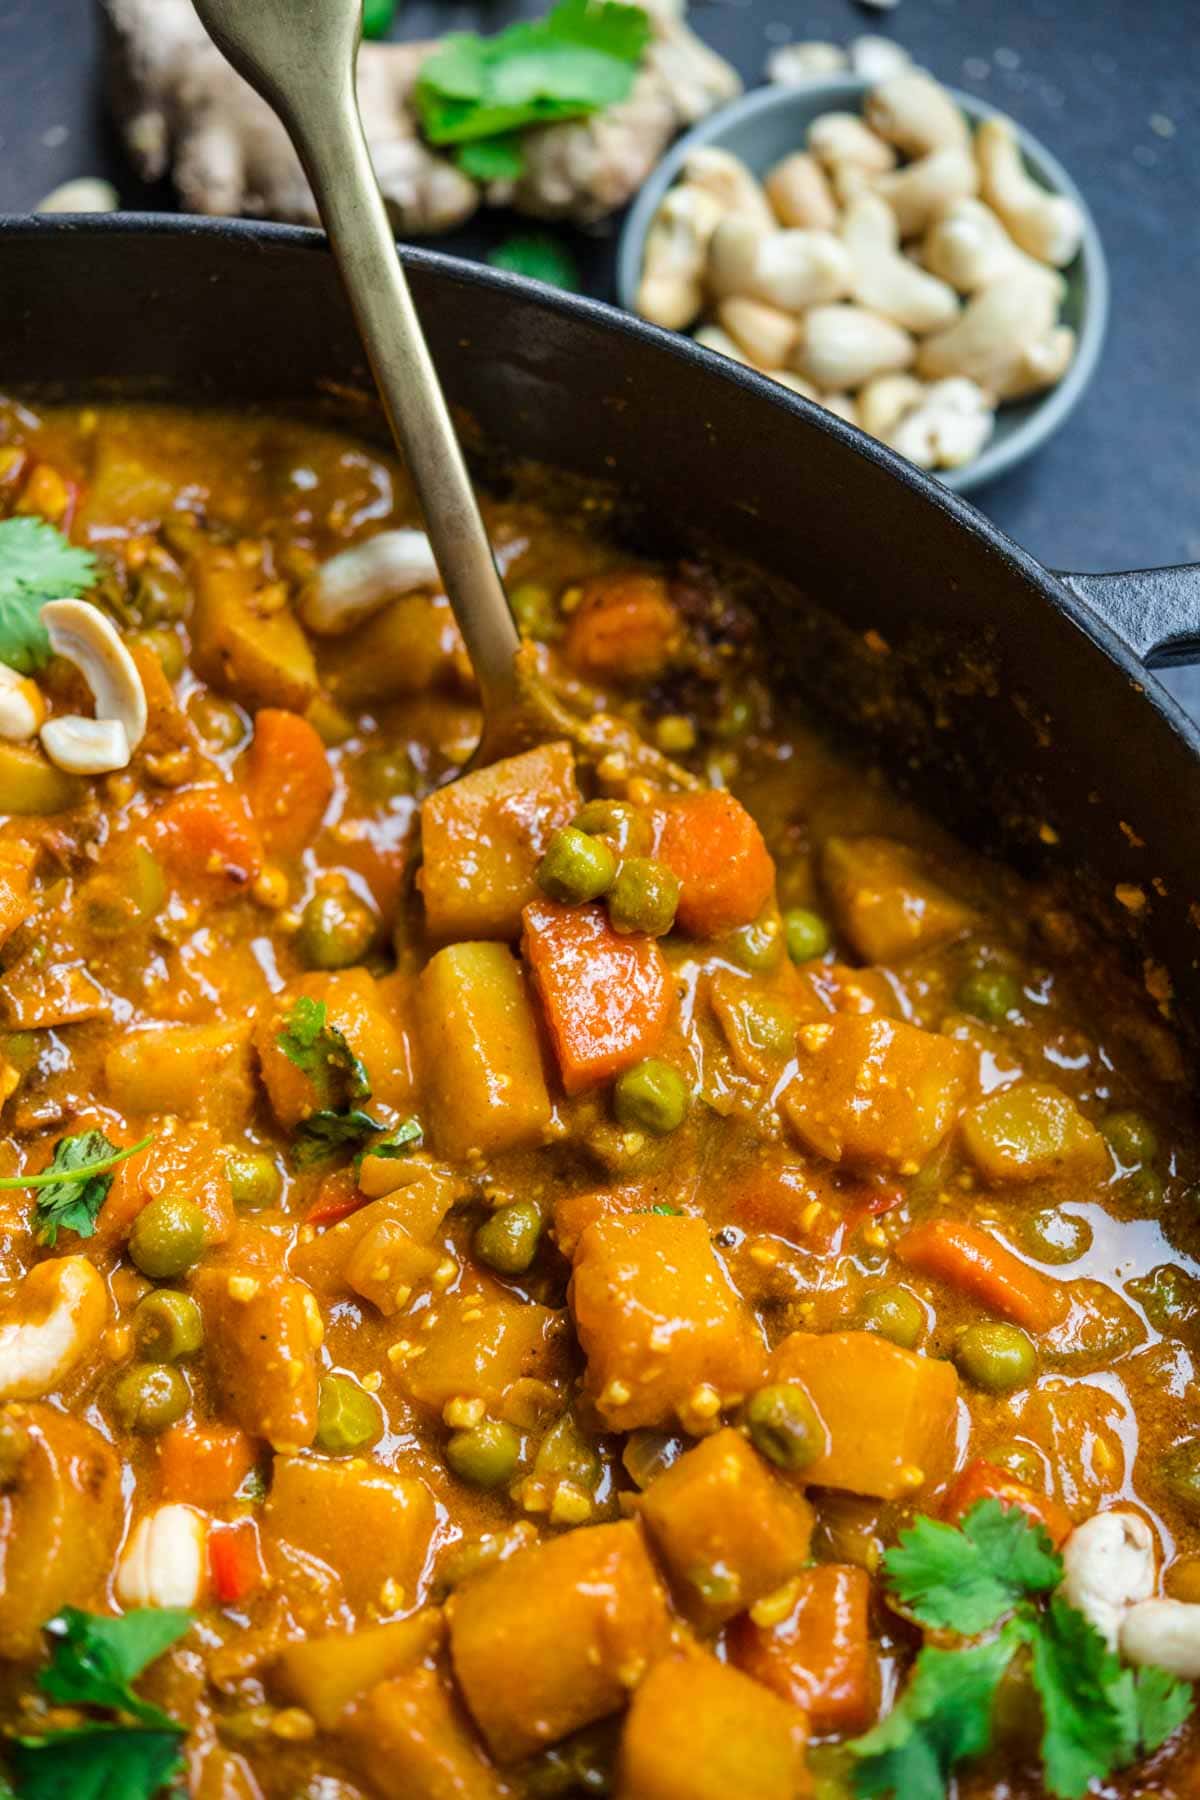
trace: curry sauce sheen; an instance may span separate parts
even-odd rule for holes
[[[891,1591],[883,1559],[917,1515],[955,1523],[988,1499],[1032,1522],[1056,1549],[1097,1512],[1124,1507],[1151,1527],[1155,1594],[1200,1604],[1198,1168],[1188,1086],[1171,1029],[1060,902],[958,846],[770,687],[744,575],[630,559],[598,498],[551,505],[532,475],[483,508],[514,608],[568,706],[617,713],[702,782],[681,792],[551,742],[447,784],[478,736],[475,685],[444,594],[429,580],[331,627],[311,603],[333,558],[418,518],[400,466],[352,437],[313,423],[153,408],[34,409],[0,402],[0,517],[43,517],[99,559],[89,599],[117,625],[146,697],[149,724],[126,769],[89,778],[0,738],[0,1548],[0,1729],[50,1740],[97,1715],[41,1686],[62,1608],[115,1616],[182,1605],[193,1621],[137,1684],[185,1730],[178,1787],[201,1800],[440,1800],[606,1793],[628,1800],[850,1800],[860,1759],[848,1748],[897,1703],[924,1635]],[[995,1700],[992,1747],[947,1774],[947,1794],[1028,1800],[1047,1791],[1029,1661],[1016,1657]],[[1190,1720],[1098,1792],[1182,1797],[1200,1791],[1200,1737]],[[92,699],[71,663],[54,658],[32,678],[49,715],[88,714]],[[74,1158],[104,1164],[90,1183],[20,1184]]]

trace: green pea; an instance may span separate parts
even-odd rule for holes
[[[1065,1264],[1078,1260],[1090,1249],[1093,1239],[1093,1231],[1087,1220],[1050,1206],[1031,1215],[1022,1222],[1020,1235],[1023,1246],[1037,1259],[1052,1264]]]
[[[199,1306],[190,1296],[173,1289],[160,1289],[146,1295],[139,1303],[133,1315],[134,1336],[140,1350],[153,1361],[173,1361],[198,1351],[203,1341],[203,1323]]]
[[[505,1422],[484,1419],[476,1426],[453,1433],[444,1450],[446,1461],[453,1472],[471,1485],[485,1489],[494,1489],[510,1480],[516,1468],[520,1445],[518,1433]]]
[[[646,1130],[656,1135],[664,1135],[677,1129],[683,1122],[691,1102],[686,1081],[674,1067],[656,1058],[647,1058],[622,1074],[615,1083],[613,1095],[614,1112],[619,1124],[628,1129]]]
[[[190,1395],[187,1384],[180,1372],[171,1363],[133,1363],[120,1377],[113,1388],[113,1407],[124,1429],[144,1433],[154,1433],[165,1429],[179,1420],[188,1410]]]
[[[863,1320],[865,1328],[875,1332],[903,1348],[913,1349],[921,1337],[926,1324],[925,1311],[914,1295],[903,1286],[890,1286],[875,1290],[866,1298],[863,1307]]]
[[[830,933],[826,921],[814,911],[801,907],[792,907],[783,914],[786,948],[793,963],[801,964],[824,955],[830,944]]]
[[[1200,1438],[1192,1438],[1175,1446],[1162,1458],[1161,1475],[1167,1491],[1192,1522],[1200,1522]]]
[[[175,631],[163,626],[133,633],[127,641],[131,644],[138,644],[152,653],[158,661],[167,680],[173,684],[182,675],[186,660],[183,643]]]
[[[248,722],[237,706],[208,691],[200,690],[187,702],[187,710],[205,742],[218,750],[231,749],[241,744],[249,734]]]
[[[318,1448],[330,1455],[352,1454],[376,1443],[383,1433],[384,1423],[378,1403],[356,1380],[345,1374],[330,1374],[321,1379],[318,1392],[317,1430],[315,1441]]]
[[[666,754],[672,756],[686,753],[696,746],[696,729],[691,720],[682,714],[667,714],[657,719],[654,729],[655,745]]]
[[[1101,1122],[1101,1130],[1120,1163],[1127,1168],[1134,1168],[1154,1162],[1158,1148],[1158,1140],[1154,1127],[1145,1116],[1134,1110],[1122,1110],[1107,1115]]]
[[[138,1213],[130,1233],[128,1248],[131,1259],[142,1272],[153,1279],[167,1279],[180,1275],[199,1259],[205,1247],[206,1229],[204,1214],[195,1203],[181,1196],[166,1194],[153,1199]]]
[[[968,1326],[958,1338],[954,1354],[961,1372],[975,1387],[992,1394],[1007,1393],[1028,1385],[1036,1374],[1037,1354],[1033,1342],[1022,1329],[1005,1323],[987,1322]]]
[[[984,968],[968,974],[960,985],[957,996],[959,1006],[965,1011],[987,1023],[1000,1024],[1019,1008],[1021,993],[1017,982],[1002,969]]]
[[[1133,1210],[1141,1217],[1155,1217],[1161,1213],[1164,1201],[1164,1185],[1162,1180],[1152,1168],[1145,1167],[1133,1171],[1121,1184],[1120,1191]]]
[[[314,894],[304,908],[296,941],[297,949],[306,966],[312,969],[333,970],[352,966],[362,961],[376,935],[377,921],[370,907],[350,891],[328,891]]]
[[[80,902],[86,926],[95,936],[115,940],[157,916],[165,903],[166,889],[161,867],[151,852],[139,845],[117,865],[93,876],[81,889]]]
[[[397,797],[412,794],[417,784],[417,775],[408,746],[404,744],[390,744],[375,748],[362,756],[357,763],[356,772],[358,780],[368,797],[384,804]]]
[[[187,613],[192,601],[191,592],[181,575],[169,567],[147,565],[137,572],[133,590],[133,604],[139,618],[151,626],[180,619]]]
[[[18,1031],[0,1035],[0,1053],[12,1066],[25,1073],[34,1066],[40,1054],[41,1042],[39,1033],[32,1031]]]
[[[536,879],[543,892],[553,899],[566,904],[579,904],[594,900],[605,894],[612,884],[617,870],[616,856],[604,841],[569,825],[555,832],[536,871]]]
[[[607,896],[609,919],[614,930],[621,934],[643,933],[655,937],[666,935],[674,923],[680,888],[679,880],[666,865],[656,859],[633,856],[622,861]]]
[[[823,1453],[827,1445],[826,1429],[806,1390],[795,1382],[763,1386],[750,1396],[743,1415],[751,1440],[762,1455],[778,1467],[792,1471],[803,1469]]]
[[[522,635],[546,641],[559,635],[560,625],[553,594],[550,589],[540,583],[529,581],[516,584],[508,592],[509,605]]]
[[[542,1214],[531,1201],[519,1200],[499,1207],[475,1232],[473,1242],[474,1252],[479,1260],[499,1272],[512,1275],[523,1273],[530,1267],[537,1253],[543,1227]]]
[[[244,1211],[255,1212],[270,1208],[278,1202],[282,1188],[282,1179],[276,1160],[268,1152],[246,1148],[233,1151],[226,1159],[226,1169],[235,1206]]]
[[[613,799],[597,799],[587,803],[571,822],[573,826],[589,835],[605,838],[620,856],[643,856],[652,848],[653,832],[648,818],[631,804]]]
[[[740,928],[729,934],[725,941],[729,953],[739,965],[752,973],[768,973],[778,966],[784,951],[784,924],[779,914],[770,914]]]
[[[985,1455],[988,1462],[1004,1470],[1035,1489],[1044,1488],[1046,1481],[1046,1471],[1044,1459],[1034,1444],[1018,1438],[1001,1441],[987,1448]]]
[[[19,1473],[22,1464],[31,1447],[31,1440],[29,1432],[19,1419],[7,1412],[0,1412],[0,1491],[12,1485]]]

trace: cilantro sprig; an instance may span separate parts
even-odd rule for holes
[[[45,1626],[51,1649],[50,1664],[39,1673],[39,1686],[55,1704],[91,1708],[117,1715],[112,1720],[91,1720],[83,1726],[15,1737],[6,1749],[22,1800],[57,1800],[68,1793],[75,1800],[151,1800],[182,1768],[181,1748],[185,1732],[165,1711],[134,1692],[132,1682],[188,1630],[193,1615],[181,1609],[145,1609],[109,1619],[68,1606]]]
[[[60,1138],[49,1167],[36,1175],[18,1175],[0,1179],[0,1190],[29,1188],[36,1191],[34,1222],[38,1242],[53,1248],[60,1228],[73,1230],[81,1237],[93,1236],[99,1212],[113,1182],[113,1172],[120,1163],[145,1149],[153,1141],[152,1133],[131,1147],[117,1148],[99,1128]]]
[[[33,516],[19,516],[0,521],[0,661],[24,675],[33,675],[48,664],[51,654],[49,638],[39,616],[42,604],[51,599],[79,596],[96,580],[96,558],[88,551],[72,546],[56,527]]]
[[[626,99],[651,33],[643,8],[616,0],[561,0],[545,18],[515,23],[493,36],[452,33],[422,65],[415,90],[417,109],[426,138],[435,146],[452,147],[461,167],[477,179],[516,178],[524,165],[519,133],[525,127],[585,116]]]
[[[886,1718],[853,1744],[855,1794],[862,1800],[894,1795],[899,1800],[943,1800],[956,1764],[989,1748],[995,1695],[1015,1655],[1025,1651],[1042,1712],[1041,1752],[1046,1790],[1060,1800],[1080,1800],[1090,1786],[1158,1747],[1183,1723],[1192,1705],[1192,1688],[1161,1669],[1125,1669],[1089,1620],[1055,1592],[1063,1567],[1044,1530],[1017,1511],[988,1498],[974,1507],[957,1527],[920,1516],[885,1559],[885,1573],[896,1602],[911,1618],[931,1629],[984,1640],[951,1649],[928,1646],[918,1654],[909,1683]]]
[[[494,267],[531,278],[571,292],[579,291],[581,284],[579,265],[570,250],[551,234],[543,232],[517,233],[504,240],[488,254],[488,262]]]
[[[325,1159],[341,1148],[358,1145],[372,1135],[386,1131],[386,1125],[363,1110],[357,1103],[370,1100],[372,1089],[368,1070],[352,1049],[340,1028],[328,1022],[326,1003],[302,995],[295,1000],[276,1038],[277,1046],[291,1062],[313,1081],[321,1104],[299,1124],[293,1159],[302,1167]]]

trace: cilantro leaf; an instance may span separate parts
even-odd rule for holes
[[[181,1730],[152,1730],[98,1725],[83,1729],[58,1732],[42,1739],[24,1738],[11,1743],[8,1752],[23,1800],[96,1800],[152,1800],[172,1777],[182,1772]]]
[[[918,1656],[910,1682],[888,1716],[849,1747],[855,1758],[854,1791],[859,1800],[892,1795],[898,1800],[944,1800],[947,1778],[957,1763],[986,1749],[990,1743],[992,1710],[996,1691],[1016,1647],[1013,1637],[1007,1633],[987,1643],[951,1651],[927,1647]]]
[[[491,137],[476,139],[455,147],[454,160],[459,168],[472,179],[482,182],[517,180],[525,164],[519,133],[507,133]]]
[[[159,1729],[174,1730],[174,1724],[166,1713],[133,1693],[130,1683],[189,1629],[192,1615],[184,1609],[139,1609],[114,1619],[67,1606],[45,1626],[52,1645],[51,1662],[38,1676],[41,1689],[59,1704],[97,1706],[123,1712]]]
[[[355,1055],[341,1029],[328,1023],[326,1003],[300,995],[293,1004],[275,1041],[292,1063],[312,1079],[326,1106],[336,1111],[335,1099],[346,1105],[371,1098],[371,1083],[365,1064]]]
[[[1111,1694],[1122,1686],[1119,1661],[1089,1619],[1056,1595],[1041,1619],[1032,1621],[1024,1631],[1032,1652],[1032,1678],[1041,1702],[1043,1718],[1042,1755],[1046,1785],[1061,1800],[1080,1800],[1093,1780],[1100,1780],[1129,1755],[1129,1721],[1120,1705],[1113,1705]]]
[[[518,22],[491,37],[452,33],[422,64],[415,91],[417,108],[426,137],[435,145],[452,145],[513,133],[526,126],[586,115],[626,99],[649,38],[649,23],[642,8],[615,0],[561,0],[545,18]]]
[[[336,1111],[323,1108],[300,1122],[298,1129],[299,1139],[292,1152],[297,1166],[305,1167],[329,1157],[342,1147],[359,1144],[372,1134],[386,1131],[386,1125],[360,1110]]]
[[[922,1624],[972,1636],[994,1625],[1024,1597],[1050,1590],[1061,1580],[1062,1566],[1045,1532],[1018,1510],[989,1497],[975,1505],[957,1527],[921,1516],[900,1537],[900,1546],[886,1554],[885,1569],[890,1584],[900,1603]]]
[[[42,603],[54,598],[75,597],[88,589],[96,580],[96,561],[91,552],[73,547],[55,526],[33,516],[19,516],[0,521],[0,661],[28,676],[45,667],[51,657],[49,638],[39,616]]]
[[[548,233],[528,233],[511,236],[489,253],[488,260],[493,266],[576,293],[580,286],[580,273],[575,258],[567,248]]]
[[[423,1140],[423,1128],[419,1118],[412,1116],[403,1121],[383,1138],[370,1146],[370,1156],[386,1160],[398,1160],[408,1157],[418,1148]]]
[[[118,1164],[149,1146],[153,1138],[152,1133],[133,1146],[119,1150],[99,1129],[64,1137],[57,1143],[51,1165],[39,1174],[0,1178],[0,1190],[26,1188],[37,1191],[34,1218],[39,1243],[54,1247],[59,1229],[73,1229],[81,1238],[94,1235],[98,1214],[112,1184],[114,1170]]]
[[[1121,1759],[1122,1766],[1132,1762],[1140,1754],[1150,1753],[1167,1741],[1189,1716],[1193,1701],[1192,1686],[1161,1668],[1149,1665],[1135,1670],[1126,1667],[1110,1691],[1110,1699],[1120,1718],[1125,1742]]]

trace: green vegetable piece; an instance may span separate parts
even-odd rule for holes
[[[785,929],[783,921],[778,914],[769,914],[730,933],[725,941],[726,950],[740,966],[752,973],[769,973],[778,966],[783,956],[785,944]]]
[[[919,1515],[912,1526],[900,1532],[898,1547],[888,1552],[883,1563],[888,1584],[903,1607],[924,1626],[974,1635],[986,1630],[1027,1597],[1051,1591],[1061,1579],[1062,1565],[1044,1530],[1015,1508],[1007,1508],[993,1498],[975,1504],[957,1527]]]
[[[1153,1163],[1158,1151],[1158,1138],[1154,1127],[1144,1115],[1134,1110],[1121,1110],[1109,1114],[1101,1121],[1100,1129],[1121,1165],[1129,1170]]]
[[[411,1155],[423,1143],[424,1131],[421,1122],[417,1117],[411,1115],[385,1136],[370,1145],[370,1156],[384,1160],[402,1160]]]
[[[363,0],[363,37],[370,40],[386,37],[394,18],[396,9],[396,0]]]
[[[1125,1283],[1125,1292],[1140,1305],[1154,1328],[1166,1335],[1177,1334],[1195,1326],[1200,1320],[1200,1282],[1177,1265],[1163,1264],[1155,1267],[1146,1275]]]
[[[369,906],[350,891],[325,891],[313,895],[305,905],[296,939],[297,951],[308,968],[324,970],[343,969],[360,963],[368,952],[377,932],[377,920]]]
[[[447,1464],[460,1479],[486,1491],[501,1486],[510,1480],[517,1466],[520,1444],[517,1432],[504,1422],[485,1419],[473,1427],[455,1432],[446,1443],[445,1456]]]
[[[551,898],[565,904],[579,904],[595,900],[607,892],[613,882],[617,869],[616,858],[603,840],[569,826],[557,830],[551,838],[536,871],[537,885]]]
[[[276,1161],[268,1152],[246,1148],[232,1151],[226,1158],[226,1169],[235,1206],[241,1211],[258,1212],[278,1204],[282,1189],[282,1177]]]
[[[1120,1190],[1123,1197],[1137,1215],[1143,1217],[1157,1217],[1162,1211],[1165,1191],[1163,1181],[1153,1168],[1144,1167],[1135,1170],[1121,1183]]]
[[[655,937],[664,936],[673,927],[680,891],[679,880],[664,863],[652,858],[633,856],[622,861],[607,896],[609,919],[614,930],[623,935],[642,933]]]
[[[1020,1223],[1019,1234],[1022,1245],[1037,1260],[1056,1265],[1066,1264],[1078,1260],[1090,1249],[1093,1238],[1092,1228],[1086,1219],[1054,1207],[1048,1207],[1028,1216]]]
[[[389,802],[397,797],[412,794],[417,784],[417,774],[408,744],[388,744],[371,750],[358,759],[355,770],[358,781],[369,798],[379,802]]]
[[[646,1058],[619,1076],[613,1088],[614,1114],[624,1128],[648,1131],[655,1135],[666,1135],[682,1125],[690,1106],[690,1094],[683,1076],[671,1065],[656,1058]]]
[[[112,1171],[125,1159],[145,1149],[154,1140],[151,1133],[133,1146],[119,1150],[100,1130],[93,1130],[59,1139],[49,1168],[36,1175],[0,1178],[0,1190],[31,1189],[37,1193],[34,1216],[36,1234],[40,1243],[54,1247],[59,1229],[71,1229],[81,1237],[93,1236],[99,1211],[113,1181]]]
[[[873,1331],[905,1349],[914,1349],[923,1334],[926,1324],[925,1311],[918,1299],[906,1288],[896,1285],[874,1290],[866,1299],[863,1306],[863,1323],[866,1329]]]
[[[164,1784],[183,1772],[182,1747],[185,1733],[179,1728],[155,1730],[99,1725],[74,1730],[56,1732],[41,1738],[26,1737],[12,1742],[6,1750],[23,1800],[102,1800],[149,1800],[163,1792]]]
[[[780,1383],[762,1387],[752,1394],[746,1404],[744,1417],[752,1443],[765,1458],[780,1468],[795,1472],[806,1467],[825,1451],[828,1445],[828,1433],[806,1390],[796,1383]]]
[[[294,1002],[276,1038],[277,1045],[292,1062],[313,1080],[326,1105],[335,1110],[371,1097],[371,1084],[367,1068],[353,1052],[340,1029],[328,1023],[326,1003],[302,995]]]
[[[97,572],[96,558],[88,551],[74,548],[56,527],[34,516],[17,516],[0,521],[0,662],[24,675],[36,674],[48,664],[51,655],[49,639],[40,617],[41,604],[52,599],[79,596],[94,584]]]
[[[118,1379],[113,1390],[113,1407],[124,1429],[146,1434],[158,1433],[176,1422],[188,1411],[190,1394],[186,1381],[172,1364],[145,1362],[131,1365]]]
[[[521,633],[545,641],[558,636],[559,623],[552,590],[540,582],[527,581],[515,584],[508,592],[509,603]],[[578,825],[579,821],[577,817],[572,823]]]
[[[524,171],[524,153],[519,132],[510,132],[453,146],[453,158],[458,167],[471,178],[482,182],[516,180]],[[495,261],[497,253],[493,253],[488,260]]]
[[[542,1214],[532,1201],[520,1200],[499,1207],[474,1233],[473,1246],[476,1258],[500,1273],[515,1275],[528,1271],[537,1253],[543,1228]]]
[[[341,1149],[353,1148],[361,1150],[366,1148],[366,1140],[385,1130],[384,1124],[358,1108],[343,1113],[323,1109],[301,1122],[298,1128],[298,1138],[293,1151],[293,1159],[298,1167],[306,1167],[330,1157]]]
[[[139,1303],[133,1315],[134,1337],[140,1351],[152,1362],[173,1361],[196,1352],[203,1342],[203,1321],[199,1306],[190,1296],[173,1289],[161,1289],[148,1294]]]
[[[581,286],[581,277],[577,260],[565,245],[547,232],[513,234],[488,254],[488,261],[493,266],[571,292],[578,292]],[[519,143],[509,138],[486,140],[490,151],[516,158],[516,169],[512,173],[520,174],[521,154]],[[469,174],[476,175],[478,170],[467,162],[477,162],[481,142],[461,152],[457,161]],[[497,178],[488,173],[483,179]]]
[[[1031,1338],[1018,1327],[1003,1322],[984,1322],[967,1327],[958,1338],[954,1351],[955,1359],[963,1376],[982,1391],[993,1394],[1009,1393],[1033,1381],[1037,1366],[1037,1353]]]
[[[652,849],[654,832],[646,815],[627,802],[609,799],[597,799],[587,803],[572,821],[574,827],[591,835],[605,838],[620,857],[643,857]]]
[[[915,1662],[912,1678],[891,1710],[877,1726],[848,1746],[857,1760],[853,1790],[859,1800],[895,1795],[895,1800],[943,1800],[953,1770],[961,1761],[985,1751],[991,1740],[992,1711],[996,1693],[1013,1653],[1013,1645],[1003,1637],[975,1646],[957,1650],[923,1649]]]
[[[319,1383],[316,1446],[327,1454],[335,1456],[353,1454],[377,1442],[383,1433],[384,1421],[378,1403],[355,1379],[345,1374],[329,1374]]]
[[[136,1609],[114,1619],[67,1606],[45,1626],[51,1652],[50,1663],[38,1674],[38,1685],[52,1700],[61,1705],[89,1705],[123,1712],[153,1727],[174,1728],[169,1716],[134,1693],[130,1684],[190,1629],[193,1614],[180,1608]]]
[[[195,1203],[183,1196],[163,1194],[150,1201],[136,1216],[129,1236],[128,1253],[141,1272],[153,1279],[168,1279],[181,1275],[199,1259],[205,1247],[206,1229],[204,1214]]]
[[[1013,1475],[1035,1489],[1044,1487],[1046,1483],[1046,1467],[1044,1458],[1033,1444],[1020,1438],[1004,1439],[986,1449],[984,1453],[987,1461]]]
[[[959,1007],[986,1023],[999,1024],[1019,1009],[1021,992],[1017,982],[1005,971],[994,968],[984,968],[968,974],[960,985],[957,998]]]
[[[532,1472],[535,1483],[551,1483],[566,1481],[588,1493],[593,1492],[602,1476],[602,1462],[593,1445],[583,1433],[574,1414],[569,1411],[561,1415],[549,1428],[538,1447]]]
[[[820,915],[806,908],[794,907],[784,912],[783,918],[787,951],[792,962],[799,964],[813,960],[824,955],[830,944],[830,935],[827,923]]]
[[[1172,1498],[1192,1521],[1200,1524],[1200,1438],[1192,1438],[1175,1445],[1163,1458],[1160,1467],[1160,1477],[1165,1488]]]

